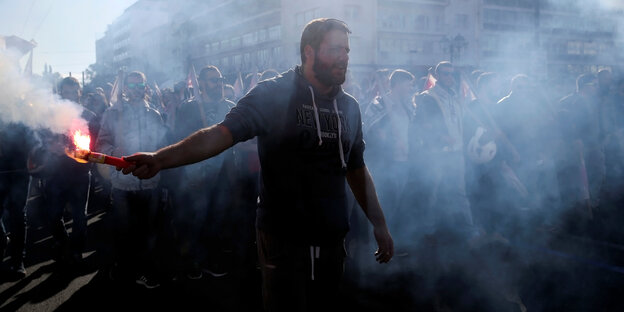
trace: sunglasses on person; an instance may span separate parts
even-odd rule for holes
[[[455,73],[451,71],[440,71],[439,70],[438,75],[443,76],[451,76]]]
[[[126,85],[128,89],[138,89],[145,88],[146,84],[144,83],[127,83],[127,85]]]

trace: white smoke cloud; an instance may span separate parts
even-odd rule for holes
[[[79,104],[64,100],[53,94],[51,90],[36,86],[21,74],[18,65],[18,60],[10,51],[0,50],[0,121],[5,123],[20,122],[33,129],[48,129],[55,133],[62,134],[67,134],[74,130],[81,129],[87,129],[87,122],[81,118],[82,108]]]
[[[624,10],[624,1],[620,0],[602,0],[598,2],[602,7],[606,9],[619,10]]]

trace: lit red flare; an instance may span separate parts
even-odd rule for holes
[[[67,148],[65,151],[68,157],[72,158],[77,161],[81,163],[85,163],[89,162],[112,165],[118,167],[125,168],[131,165],[131,163],[124,160],[124,159],[107,155],[100,153],[90,151],[90,135],[83,135],[81,131],[79,130],[74,133],[73,138],[75,149],[71,149]]]

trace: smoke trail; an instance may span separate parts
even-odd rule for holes
[[[66,134],[73,130],[80,129],[87,129],[87,122],[80,117],[83,109],[77,104],[64,100],[53,94],[51,90],[36,86],[20,74],[17,58],[9,51],[0,51],[0,100],[0,121],[6,123],[22,123],[31,129],[48,129],[55,133]]]

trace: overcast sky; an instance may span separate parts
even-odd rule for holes
[[[95,62],[95,40],[102,37],[108,25],[136,0],[0,0],[0,35],[16,35],[27,40],[34,39],[38,44],[34,51],[33,72],[40,74],[45,63],[52,65],[54,71],[58,71],[65,76],[70,72],[79,73],[89,65]],[[21,62],[25,63],[26,57]]]

